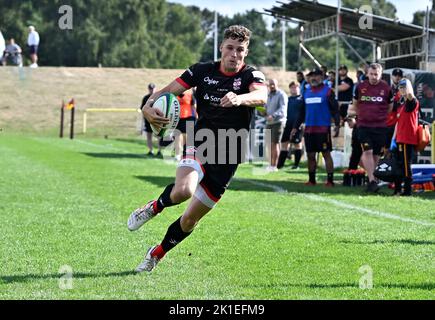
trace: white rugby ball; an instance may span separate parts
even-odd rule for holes
[[[169,123],[161,128],[157,128],[151,124],[151,128],[153,132],[156,136],[163,137],[168,135],[172,133],[177,126],[180,118],[180,105],[175,95],[171,93],[163,93],[154,102],[152,107],[158,110],[162,113],[164,118],[169,118]]]

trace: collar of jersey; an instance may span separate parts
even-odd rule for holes
[[[221,61],[219,61],[219,72],[226,76],[231,76],[229,77],[236,75],[242,71],[246,66],[246,64],[244,64],[238,72],[227,72],[223,71],[221,67],[222,65],[221,66]]]

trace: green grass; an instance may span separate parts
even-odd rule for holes
[[[126,221],[132,210],[158,195],[164,186],[173,180],[176,165],[142,157],[146,148],[141,140],[83,139],[75,140],[14,135],[2,133],[0,137],[0,299],[435,299],[435,193],[407,198],[392,198],[386,189],[384,195],[367,196],[359,189],[337,187],[329,190],[321,186],[310,188],[301,185],[308,177],[305,169],[293,173],[289,170],[261,176],[249,165],[241,166],[231,186],[215,210],[203,219],[193,234],[166,256],[153,273],[136,275],[132,271],[141,260],[148,247],[161,241],[169,224],[181,215],[185,204],[170,208],[137,232],[131,233],[126,229]],[[66,264],[73,269],[73,289],[65,290],[59,289],[59,269]],[[358,271],[365,264],[373,269],[373,290],[359,289],[361,275]]]

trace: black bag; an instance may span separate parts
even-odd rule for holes
[[[376,166],[374,173],[374,176],[380,180],[387,182],[393,182],[398,178],[402,176],[402,171],[399,166],[395,157],[395,156],[391,155],[381,158]]]

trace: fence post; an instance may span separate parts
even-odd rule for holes
[[[65,104],[63,100],[62,103],[61,109],[60,126],[60,138],[63,138],[64,122],[64,110]]]

